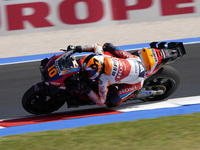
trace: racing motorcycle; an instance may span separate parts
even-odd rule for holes
[[[51,113],[59,109],[66,102],[68,107],[77,107],[85,105],[95,105],[85,93],[83,89],[79,87],[80,83],[85,83],[85,82],[93,88],[93,90],[98,90],[98,85],[97,81],[93,80],[87,80],[82,72],[80,67],[82,58],[73,56],[74,51],[69,51],[62,49],[64,52],[61,54],[52,56],[50,59],[46,58],[41,61],[40,69],[42,76],[42,82],[37,83],[28,89],[23,96],[22,101],[23,108],[28,112],[36,115],[41,114],[46,114]],[[186,54],[184,46],[182,42],[172,42],[168,43],[164,42],[159,43],[157,42],[151,42],[149,48],[145,48],[138,50],[132,50],[130,53],[134,55],[139,56],[143,62],[143,64],[146,68],[145,80],[142,88],[135,92],[135,96],[125,101],[139,99],[145,102],[148,101],[159,101],[164,99],[168,97],[174,93],[178,87],[180,81],[178,73],[172,66],[165,66]],[[117,90],[121,84],[114,85],[110,85],[108,88],[108,96]],[[104,55],[114,56],[108,52],[104,52]]]

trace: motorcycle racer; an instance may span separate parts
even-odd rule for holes
[[[40,69],[42,76],[42,82],[39,82],[31,86],[24,94],[22,98],[22,107],[28,112],[35,115],[52,113],[62,107],[66,102],[68,108],[97,104],[101,106],[101,105],[105,104],[109,107],[117,107],[122,101],[139,99],[143,101],[158,101],[163,100],[173,94],[177,89],[180,83],[180,78],[176,69],[170,66],[165,66],[168,64],[182,57],[187,53],[182,42],[171,42],[166,44],[166,42],[151,42],[149,48],[144,48],[132,51],[131,54],[127,53],[110,43],[106,43],[102,46],[95,44],[88,46],[68,46],[69,49],[60,49],[65,52],[58,55],[54,55],[50,58],[41,59]],[[79,59],[79,57],[74,57],[74,53],[79,52],[85,52],[94,52],[89,55]]]
[[[72,49],[76,52],[92,52],[94,53],[83,58],[81,67],[83,72],[89,80],[98,80],[98,93],[89,87],[84,87],[85,93],[89,96],[92,101],[100,106],[102,106],[106,102],[107,107],[115,107],[127,99],[133,97],[135,92],[142,88],[146,71],[146,70],[139,57],[132,55],[129,53],[122,50],[110,43],[106,43],[102,46],[98,44],[95,44],[87,46],[73,46],[69,45],[68,50]],[[124,84],[110,95],[107,98],[108,87],[114,84]],[[103,53],[102,51],[111,53],[114,56],[112,57]]]

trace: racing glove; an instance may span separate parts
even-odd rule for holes
[[[74,50],[72,51],[77,52],[81,53],[82,51],[82,46],[76,46],[70,45],[67,47],[67,51],[69,51]]]

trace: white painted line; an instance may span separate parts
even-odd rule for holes
[[[191,97],[186,97],[173,99],[169,99],[169,102],[174,104],[182,106],[183,105],[188,105],[200,103],[200,96],[193,96]]]
[[[180,107],[180,106],[196,104],[200,104],[200,96],[193,96],[191,97],[177,98],[173,99],[169,99],[164,101],[158,102],[147,102],[136,104],[131,104],[127,106],[128,105],[120,105],[115,109],[112,110],[123,112],[139,111],[142,110],[151,110],[165,108]],[[18,118],[10,118],[8,119],[1,119],[0,122],[2,121],[16,119],[20,119]],[[0,126],[0,129],[7,128],[5,127],[4,127]],[[28,118],[26,117],[21,117],[24,118]],[[199,111],[200,113],[200,110]]]
[[[186,105],[199,104],[200,104],[200,96],[195,96],[191,97],[186,97],[182,98],[170,99],[165,101],[159,102],[148,102],[140,104],[138,104],[130,106],[120,106],[114,110],[117,110],[115,111],[126,112],[135,111],[144,110],[157,109],[164,108],[177,107]]]

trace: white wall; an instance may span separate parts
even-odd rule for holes
[[[0,0],[0,35],[8,35],[24,33],[43,31],[47,31],[65,29],[77,28],[104,25],[112,25],[128,23],[134,23],[151,21],[166,20],[174,19],[178,18],[195,17],[200,16],[200,0],[133,0]]]

